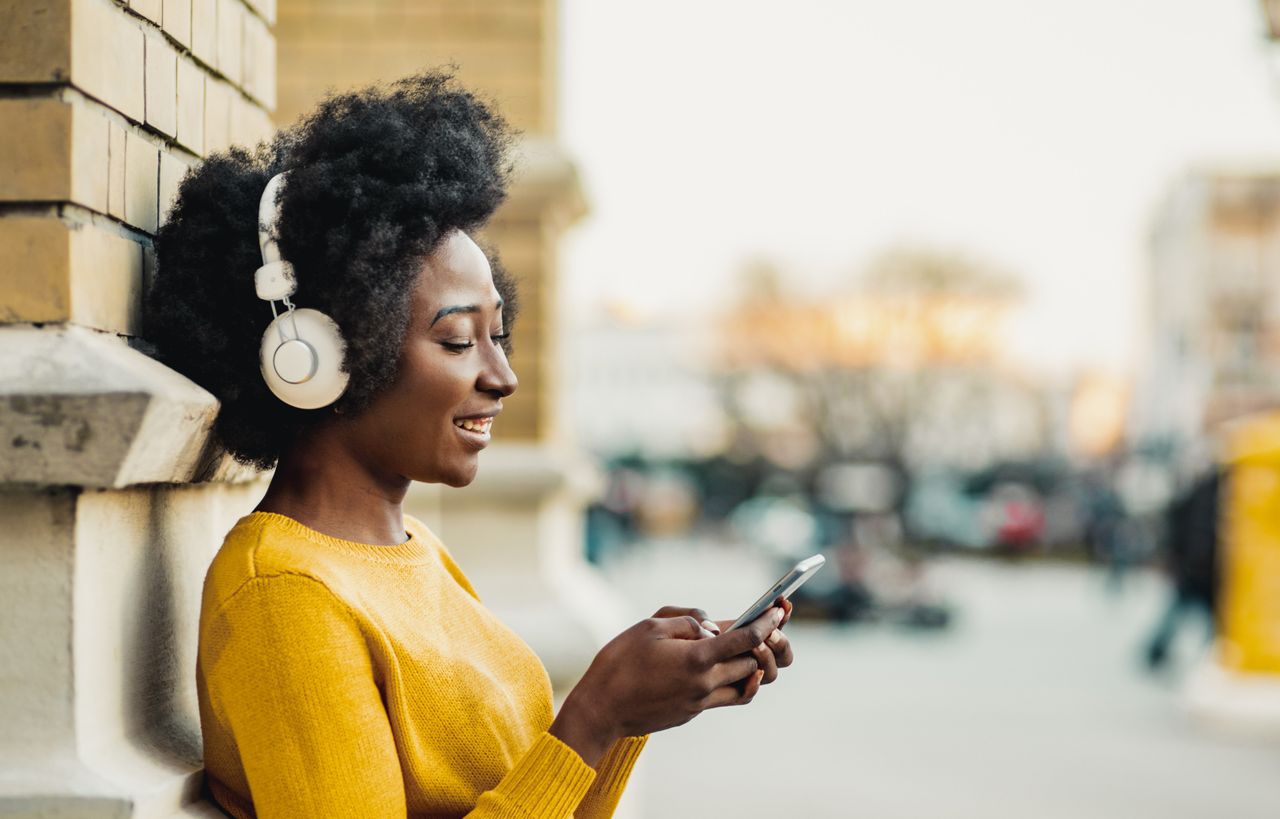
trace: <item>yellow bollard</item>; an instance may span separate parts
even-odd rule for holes
[[[1249,674],[1280,674],[1280,412],[1251,417],[1231,426],[1227,434],[1225,454],[1228,468],[1222,504],[1220,567],[1221,587],[1219,600],[1220,630],[1220,661],[1227,670]]]

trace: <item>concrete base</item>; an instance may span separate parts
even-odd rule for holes
[[[250,483],[97,491],[9,488],[0,496],[0,680],[0,816],[155,817],[221,815],[199,802],[201,750],[194,672],[201,587],[208,563],[235,520],[253,506],[264,487]]]
[[[1188,677],[1183,693],[1187,709],[1197,721],[1211,730],[1242,736],[1280,741],[1280,675],[1242,674],[1231,671],[1222,666],[1216,656],[1217,652],[1209,652]]]

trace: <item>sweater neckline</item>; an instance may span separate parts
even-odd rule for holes
[[[348,540],[325,534],[283,514],[264,511],[253,511],[246,518],[247,522],[280,529],[322,546],[340,550],[363,557],[391,563],[421,563],[429,557],[429,552],[423,540],[416,531],[410,517],[405,516],[407,540],[398,544],[371,544]]]

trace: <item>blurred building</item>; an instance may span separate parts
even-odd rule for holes
[[[1200,663],[1186,687],[1186,699],[1194,714],[1207,723],[1252,735],[1280,737],[1280,550],[1280,411],[1280,219],[1280,168],[1257,173],[1224,175],[1199,184],[1211,192],[1199,196],[1210,201],[1200,230],[1206,258],[1217,263],[1202,275],[1213,278],[1212,286],[1201,291],[1210,301],[1201,311],[1211,329],[1199,338],[1209,345],[1210,422],[1224,420],[1250,410],[1268,409],[1231,425],[1224,433],[1220,464],[1226,471],[1216,538],[1219,551],[1215,565],[1220,579],[1216,590],[1217,635],[1214,654]],[[1280,50],[1280,1],[1262,0],[1271,51]]]
[[[1138,387],[1131,427],[1136,440],[1160,443],[1177,452],[1200,438],[1210,412],[1218,420],[1280,403],[1280,170],[1194,170],[1179,179],[1158,210],[1152,233],[1148,305],[1148,360]]]
[[[1005,360],[1003,326],[1020,297],[1012,281],[942,253],[911,249],[889,253],[877,261],[853,290],[818,300],[799,297],[781,290],[777,271],[751,269],[743,299],[722,318],[717,355],[724,393],[732,416],[742,421],[772,451],[771,459],[806,448],[812,457],[885,460],[908,468],[942,465],[977,469],[997,460],[1032,456],[1042,451],[1049,440],[1044,392],[1012,369]]]
[[[716,453],[725,446],[727,425],[714,384],[712,371],[714,343],[711,329],[701,324],[631,315],[620,307],[591,322],[575,327],[573,345],[566,351],[568,394],[566,420],[571,423],[575,438],[593,453],[610,457],[634,453],[656,458],[697,456]]]

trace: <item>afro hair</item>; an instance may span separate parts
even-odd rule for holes
[[[257,218],[259,200],[270,177],[289,170],[279,201],[278,246],[297,274],[296,304],[324,311],[335,320],[347,342],[343,367],[350,375],[349,386],[334,408],[356,414],[394,380],[409,318],[410,295],[425,259],[451,231],[481,228],[505,198],[510,171],[511,129],[492,108],[458,85],[450,72],[432,72],[325,98],[313,112],[251,151],[238,147],[212,155],[184,176],[169,216],[156,237],[156,272],[146,297],[144,333],[159,360],[203,386],[222,403],[213,431],[222,445],[241,463],[270,469],[300,431],[325,416],[321,411],[294,409],[275,398],[260,375],[259,346],[272,312],[255,294],[254,273],[261,264]],[[513,283],[494,261],[495,284],[507,304],[503,316],[510,327],[515,299]]]

